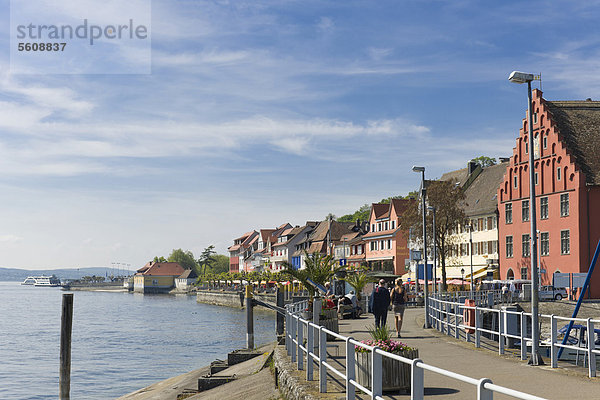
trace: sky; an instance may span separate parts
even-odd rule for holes
[[[92,48],[115,50],[64,64],[75,69],[62,74],[53,69],[62,55],[53,53],[35,71],[15,64],[14,11],[22,0],[0,0],[0,129],[0,267],[37,269],[128,264],[135,270],[156,256],[165,256],[178,247],[198,255],[211,244],[223,255],[236,238],[248,231],[324,219],[328,212],[340,216],[386,197],[405,194],[419,187],[420,175],[410,171],[413,165],[425,166],[427,179],[440,177],[444,172],[466,167],[468,160],[483,155],[496,158],[510,156],[526,109],[527,87],[507,81],[512,70],[541,74],[544,97],[550,100],[600,99],[600,2],[596,1],[348,1],[217,1],[166,0],[123,2],[149,8],[147,49],[123,45]],[[102,7],[81,7],[82,0],[60,0],[60,13],[110,23]],[[134,7],[122,8],[119,2],[84,1],[110,5],[124,21],[139,12]],[[40,8],[40,23],[50,17]]]

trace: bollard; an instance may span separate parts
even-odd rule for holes
[[[245,289],[246,314],[247,330],[247,349],[254,349],[254,338],[253,317],[253,303],[252,305],[253,297],[253,291],[251,285],[247,285]]]
[[[73,305],[73,294],[63,294],[61,322],[60,356],[59,389],[59,400],[70,400],[70,383],[71,361],[71,343],[72,327]]]

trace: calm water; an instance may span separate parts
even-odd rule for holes
[[[72,349],[71,399],[111,399],[141,388],[160,380],[199,368],[218,358],[225,359],[229,351],[245,347],[246,333],[244,310],[195,303],[195,296],[143,295],[139,294],[100,292],[74,292],[74,307]],[[58,288],[45,288],[22,286],[17,282],[0,282],[0,399],[53,399],[58,397],[60,333],[60,316],[63,291]],[[275,340],[275,315],[264,311],[255,310],[255,340],[257,345]]]

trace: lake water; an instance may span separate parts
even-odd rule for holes
[[[216,359],[225,359],[229,351],[246,347],[245,311],[231,308],[196,303],[195,296],[149,295],[108,292],[78,292],[74,292],[71,381],[71,399],[109,399],[118,397],[164,379],[205,366]],[[0,282],[0,399],[58,399],[61,303],[63,291],[58,288],[44,288],[21,285],[17,282]],[[255,345],[264,344],[275,340],[275,314],[255,309]]]

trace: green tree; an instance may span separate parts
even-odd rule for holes
[[[153,260],[151,261],[158,263],[163,262],[167,262],[167,260],[162,256],[158,257],[160,256],[155,256]]]
[[[486,156],[480,156],[472,159],[471,162],[475,162],[483,168],[488,167],[494,165],[496,165],[497,162],[495,158],[491,158]]]
[[[210,267],[215,260],[214,255],[215,257],[216,253],[214,250],[214,245],[211,245],[206,248],[203,251],[200,257],[197,262],[201,269],[201,275],[204,275]]]
[[[173,249],[168,258],[168,262],[176,262],[180,264],[184,269],[193,269],[197,271],[197,264],[194,257],[192,252],[188,250],[189,251],[184,251],[181,249]]]
[[[456,181],[431,181],[427,188],[427,202],[428,206],[433,206],[436,210],[436,230],[434,234],[437,250],[438,264],[442,270],[442,279],[444,290],[446,287],[446,262],[450,255],[451,248],[459,238],[451,233],[459,226],[465,224],[466,218],[464,211],[461,206],[465,196],[461,187],[456,185]],[[421,238],[423,230],[422,224],[421,201],[415,201],[410,204],[400,221],[400,227],[407,232],[412,229],[413,233],[413,237]],[[427,228],[427,232],[432,232],[433,228],[432,226],[433,214],[429,212],[426,219]],[[432,249],[428,249],[430,255]]]
[[[218,254],[214,255],[214,260],[212,264],[210,265],[210,269],[211,273],[218,274],[229,271],[229,257],[228,257],[224,255],[223,255]]]
[[[376,279],[367,275],[364,271],[358,271],[353,273],[348,273],[344,279],[355,291],[359,300],[363,297],[361,294],[365,286],[370,282],[375,282]]]
[[[324,256],[317,252],[310,254],[305,251],[305,268],[297,270],[290,264],[284,261],[282,264],[283,268],[284,268],[282,272],[296,279],[302,283],[309,293],[311,303],[317,290],[309,283],[309,279],[318,284],[323,285],[333,277],[335,273],[345,269],[345,266],[336,265],[335,261],[331,255]]]

